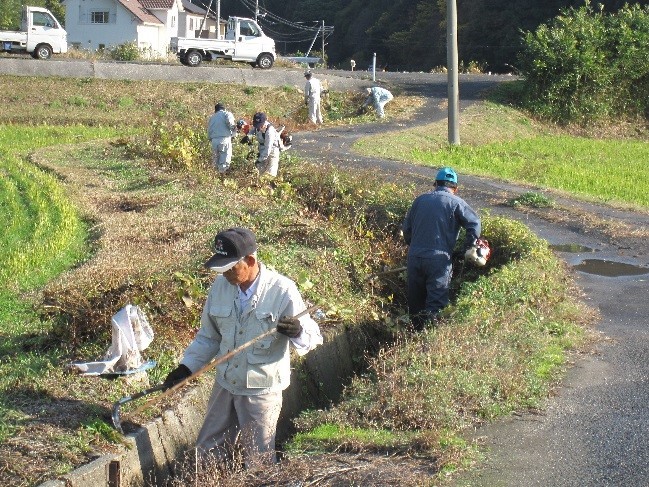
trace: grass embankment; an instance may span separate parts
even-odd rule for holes
[[[178,359],[180,352],[194,332],[206,286],[213,277],[199,270],[216,228],[246,224],[256,229],[264,246],[260,256],[267,262],[293,277],[311,299],[321,285],[328,288],[332,320],[366,311],[371,305],[357,301],[343,264],[360,260],[369,247],[347,240],[348,232],[338,221],[327,226],[297,201],[290,185],[279,183],[275,189],[259,182],[250,169],[245,145],[234,148],[237,177],[215,186],[207,145],[202,142],[206,118],[218,99],[225,102],[237,117],[250,118],[255,111],[263,109],[277,122],[300,128],[305,119],[302,96],[294,87],[271,89],[205,84],[3,77],[0,152],[2,156],[1,211],[7,231],[2,233],[2,311],[0,444],[3,460],[0,476],[2,485],[30,485],[79,465],[98,452],[113,450],[115,437],[106,421],[112,402],[142,388],[142,384],[89,380],[65,373],[68,361],[99,359],[110,342],[110,317],[128,301],[143,306],[153,322],[157,340],[148,352],[160,364],[149,376],[157,384]],[[354,94],[332,93],[327,102],[329,123],[347,123],[370,118],[353,116],[360,102]],[[332,277],[325,283],[317,283],[307,267],[315,261]],[[116,144],[83,144],[84,139],[118,137]],[[92,252],[92,258],[43,288],[45,283],[64,270],[85,260]],[[418,102],[402,101],[404,117]],[[281,115],[292,110],[295,118],[285,119]],[[143,153],[154,160],[141,159]]]
[[[382,454],[427,455],[442,473],[453,470],[475,459],[472,446],[462,439],[462,432],[481,422],[505,415],[517,409],[539,406],[564,369],[567,351],[582,346],[588,335],[582,326],[588,316],[582,307],[568,297],[573,292],[565,269],[548,248],[547,243],[534,236],[524,225],[500,218],[483,218],[485,236],[496,250],[488,273],[461,283],[455,303],[447,309],[442,326],[413,336],[406,334],[372,361],[367,374],[354,380],[340,403],[330,409],[303,414],[297,422],[300,431],[287,447],[297,456],[305,452],[348,452],[371,451]],[[427,477],[412,475],[408,485],[427,485]]]
[[[499,178],[507,181],[533,185],[548,193],[564,192],[586,200],[633,207],[649,208],[649,180],[645,163],[649,158],[649,145],[646,127],[628,126],[615,129],[603,127],[598,130],[595,137],[573,135],[555,126],[542,125],[518,110],[498,103],[491,102],[484,106],[473,105],[463,112],[460,121],[461,146],[448,147],[446,135],[447,121],[425,126],[417,126],[390,137],[372,136],[358,140],[353,148],[367,155],[379,153],[385,157],[433,167],[450,165],[460,173]]]
[[[336,323],[382,325],[394,332],[404,309],[403,278],[373,284],[366,278],[382,266],[399,264],[405,253],[396,231],[414,195],[414,188],[381,183],[370,175],[310,167],[285,155],[281,177],[271,185],[255,177],[246,158],[247,148],[237,145],[233,175],[218,183],[209,169],[209,152],[200,135],[216,96],[234,109],[236,118],[261,106],[270,114],[282,114],[291,105],[302,106],[300,93],[288,87],[276,90],[193,84],[114,82],[91,80],[31,79],[24,89],[0,93],[6,104],[1,116],[14,123],[37,124],[40,118],[65,127],[79,120],[139,133],[116,144],[96,143],[48,149],[33,156],[43,165],[52,168],[65,180],[66,188],[98,231],[94,257],[46,286],[41,297],[22,306],[34,328],[15,327],[4,336],[11,355],[4,358],[2,421],[5,436],[0,448],[6,466],[1,473],[5,485],[29,484],[78,465],[97,451],[110,451],[115,440],[105,418],[116,399],[141,389],[143,385],[87,379],[64,373],[66,362],[98,358],[110,341],[110,317],[128,301],[144,307],[157,335],[146,355],[160,362],[150,375],[151,382],[158,383],[175,362],[195,329],[206,287],[213,277],[199,268],[209,253],[209,242],[217,229],[232,225],[248,225],[259,234],[261,259],[297,281],[305,297],[329,312],[323,330]],[[357,378],[345,401],[320,417],[314,412],[301,421],[302,426],[332,427],[343,434],[330,434],[320,447],[410,452],[439,457],[437,468],[453,468],[464,455],[458,439],[463,427],[542,399],[562,368],[568,350],[583,340],[579,327],[568,322],[578,317],[560,266],[545,246],[519,225],[485,216],[485,234],[499,250],[488,268],[467,270],[453,283],[459,302],[449,310],[443,327],[414,337],[407,334],[373,361],[367,378]],[[31,119],[17,108],[28,102],[30,88],[44,110]],[[358,99],[337,94],[338,114],[354,113]],[[25,360],[38,354],[44,361],[27,379],[20,369],[33,370]],[[308,433],[298,437],[297,447],[313,443]],[[298,118],[287,122],[298,128],[304,118]],[[338,118],[344,123],[356,121],[351,115]],[[491,113],[493,125],[501,123],[496,113]],[[74,99],[63,95],[75,87]]]

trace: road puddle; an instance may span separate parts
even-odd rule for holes
[[[570,243],[568,244],[562,244],[550,245],[550,248],[555,251],[571,253],[596,252],[596,250],[582,245]]]
[[[649,268],[628,264],[605,260],[595,259],[585,259],[580,264],[573,266],[577,270],[586,273],[609,277],[633,276],[638,275],[649,274]]]

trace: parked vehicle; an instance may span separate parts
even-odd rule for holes
[[[49,59],[53,53],[66,53],[68,49],[67,42],[67,33],[51,12],[44,8],[29,6],[24,6],[22,12],[21,31],[0,31],[0,51],[6,52],[29,53],[36,59]]]
[[[193,38],[172,37],[170,45],[171,51],[176,53],[181,63],[188,66],[195,67],[200,65],[202,61],[215,60],[221,58],[236,61],[247,62],[254,67],[258,66],[263,69],[268,69],[272,67],[276,58],[275,45],[274,40],[266,36],[258,24],[252,19],[236,17],[229,17],[226,32],[224,39]]]

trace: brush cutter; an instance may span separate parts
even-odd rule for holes
[[[272,328],[220,357],[210,362],[188,377],[168,388],[163,384],[150,388],[130,396],[127,396],[114,403],[112,411],[112,419],[113,425],[119,432],[123,434],[123,430],[121,424],[120,408],[127,403],[158,391],[165,391],[159,395],[151,399],[136,409],[133,413],[134,415],[142,411],[162,398],[169,395],[182,387],[195,378],[201,375],[207,371],[228,360],[240,352],[248,348],[258,341],[276,332],[276,328]],[[289,319],[297,319],[317,309],[318,305],[313,305]]]
[[[372,281],[373,281],[382,276],[401,272],[407,270],[407,266],[401,266],[403,267],[399,267],[391,269],[384,270],[384,271],[373,274],[368,277],[367,280]]]

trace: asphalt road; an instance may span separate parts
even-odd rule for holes
[[[499,181],[460,175],[460,194],[475,208],[489,208],[492,215],[501,214],[524,222],[537,234],[559,249],[578,250],[556,253],[574,268],[574,277],[583,294],[583,299],[602,315],[596,326],[602,337],[589,355],[576,358],[565,379],[541,411],[522,411],[507,419],[480,427],[470,435],[480,443],[487,459],[472,471],[456,475],[452,480],[455,486],[524,487],[649,486],[649,444],[646,439],[649,427],[649,352],[646,345],[649,334],[649,302],[648,297],[649,255],[646,237],[609,236],[588,224],[591,217],[621,221],[645,235],[649,224],[649,214],[624,211],[600,205],[582,203],[557,195],[552,196],[568,217],[565,223],[556,223],[522,213],[500,203],[531,189]],[[387,179],[416,182],[423,192],[433,186],[434,170],[392,161],[354,155],[349,149],[359,136],[391,130],[407,130],[409,125],[445,119],[444,101],[446,94],[445,79],[432,75],[405,75],[382,73],[384,80],[428,97],[429,102],[413,121],[406,123],[379,123],[369,126],[328,129],[295,135],[294,144],[297,152],[314,160],[340,167],[363,168],[381,172]],[[484,89],[506,77],[464,76],[460,82],[461,107],[475,101]],[[576,270],[577,266],[591,261],[595,263],[584,272]],[[644,274],[614,276],[630,271]]]
[[[499,203],[530,189],[495,180],[460,175],[461,195],[475,208],[489,208],[492,214],[501,214],[523,221],[536,233],[554,245],[581,246],[582,252],[558,252],[567,263],[574,266],[590,259],[621,265],[626,264],[648,274],[614,277],[575,270],[574,276],[588,304],[600,311],[601,318],[595,327],[603,334],[590,355],[576,358],[563,383],[542,411],[522,412],[505,420],[482,426],[473,433],[486,452],[486,460],[474,471],[453,477],[456,486],[558,486],[649,486],[649,386],[649,353],[646,345],[649,332],[649,301],[648,297],[649,259],[647,240],[640,234],[636,237],[610,236],[589,225],[590,217],[622,221],[645,234],[649,223],[649,214],[617,210],[602,205],[586,204],[555,195],[568,218],[565,223],[553,223],[543,218],[527,215]],[[326,129],[294,134],[294,151],[316,162],[354,168],[368,168],[390,179],[417,183],[423,192],[432,186],[434,171],[400,162],[358,156],[350,152],[350,145],[360,136],[391,130],[406,130],[412,124],[424,124],[445,118],[446,76],[421,73],[377,73],[377,79],[383,84],[427,97],[429,101],[414,120],[406,123],[390,122],[361,126]],[[261,70],[248,67],[228,68],[141,65],[125,63],[91,63],[84,61],[41,61],[2,57],[0,61],[0,74],[146,79],[189,81],[233,82],[259,86],[286,85],[303,86],[302,70]],[[484,90],[508,78],[503,76],[469,75],[460,79],[461,108],[477,101]],[[331,89],[361,89],[373,82],[368,72],[315,71],[320,78],[329,80]]]

